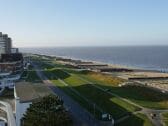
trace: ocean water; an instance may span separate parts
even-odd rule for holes
[[[96,61],[101,62],[115,64],[123,65],[131,67],[136,67],[145,69],[158,70],[166,72],[168,72],[168,46],[119,46],[121,47],[118,46],[114,47],[65,47],[45,48],[20,48],[21,52],[27,52],[39,54],[53,55],[57,56],[61,56],[79,59]]]

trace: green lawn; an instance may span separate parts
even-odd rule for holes
[[[88,81],[97,85],[104,89],[110,89],[110,92],[117,94],[122,97],[130,100],[145,107],[153,108],[158,109],[163,109],[168,108],[168,95],[164,94],[148,88],[144,87],[136,86],[132,86],[118,87],[118,84],[123,83],[125,80],[109,75],[102,74],[85,70],[83,71],[76,70],[73,68],[68,67],[59,63],[55,61],[50,62],[50,65],[47,60],[45,63],[41,61],[41,67],[43,67],[45,73],[52,82],[57,86],[78,102],[89,111],[93,114],[93,105],[90,104],[81,97],[79,96],[68,87],[58,80],[58,78],[62,79],[65,82],[71,87],[77,91],[83,96],[95,103],[104,110],[102,111],[112,114],[115,119],[116,119],[122,116],[128,112],[132,112],[138,110],[138,108],[129,104],[126,102],[110,95],[106,92],[101,91],[101,90],[96,88],[89,84],[88,85]],[[134,126],[135,124],[138,126],[152,126],[151,122],[148,119],[145,115],[139,114],[136,116],[132,116],[127,120],[120,124],[118,125],[125,126]],[[100,117],[101,112],[97,109],[96,110],[96,117]]]
[[[91,104],[86,101],[84,100],[86,99],[84,99],[76,94],[76,93],[72,91],[68,88],[61,82],[58,80],[52,80],[53,83],[67,94],[75,100],[82,106],[87,109],[87,110],[93,114],[94,113],[93,108],[93,104]],[[95,116],[98,118],[100,118],[101,113],[96,107],[95,109]]]
[[[66,71],[74,74],[80,77],[95,84],[97,84],[104,89],[111,89],[109,90],[113,93],[115,93],[122,97],[130,100],[145,107],[156,109],[168,109],[168,94],[164,94],[160,92],[147,87],[137,86],[130,86],[120,87],[116,86],[120,83],[124,82],[125,81],[115,77],[111,77],[112,80],[109,79],[109,75],[103,75],[97,74],[94,72],[83,71],[79,71],[64,69]]]
[[[95,75],[87,74],[80,74],[79,76],[93,83],[97,84],[104,89],[110,89],[111,92],[117,94],[122,97],[130,100],[145,107],[156,109],[168,109],[168,94],[164,94],[160,92],[147,87],[139,86],[131,86],[117,87],[116,84],[118,84],[118,80],[114,80],[114,84],[107,83],[107,82],[105,79],[106,83],[103,83],[100,78],[96,78]]]
[[[164,113],[162,114],[163,118],[164,126],[168,126],[168,112],[166,113]]]
[[[137,107],[130,105],[130,104],[115,97],[113,97],[107,93],[99,89],[94,87],[90,84],[86,83],[87,82],[81,79],[76,75],[73,74],[73,75],[68,74],[65,72],[59,69],[55,69],[55,68],[53,69],[49,69],[45,70],[46,75],[58,86],[72,96],[74,94],[72,90],[70,94],[70,92],[69,88],[67,86],[63,86],[57,79],[58,76],[58,78],[60,78],[65,82],[71,87],[77,91],[83,96],[87,98],[88,100],[93,102],[101,108],[102,108],[104,113],[108,113],[112,114],[115,119],[116,119],[123,116],[129,112],[131,112],[139,110]],[[76,94],[74,95],[76,95],[75,97],[78,95]],[[90,107],[93,108],[93,106]],[[84,103],[87,104],[89,103]]]
[[[115,125],[117,126],[153,126],[153,125],[149,119],[148,120],[147,116],[144,115],[139,113],[140,114],[130,116],[129,118],[122,122],[118,124]]]

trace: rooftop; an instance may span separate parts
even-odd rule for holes
[[[31,102],[38,99],[38,98],[48,95],[52,93],[50,89],[42,83],[38,83],[24,82],[17,82],[15,86],[15,90],[16,96],[14,97],[19,97],[21,103],[27,102]]]

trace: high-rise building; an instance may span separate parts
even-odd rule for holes
[[[3,54],[7,54],[11,53],[12,43],[11,37],[10,39],[7,34],[2,34],[2,32],[0,32],[0,57],[2,53]]]
[[[6,73],[11,74],[17,74],[22,72],[23,68],[23,58],[22,53],[19,53],[18,48],[12,48],[12,42],[11,38],[9,38],[7,34],[2,34],[2,32],[0,32],[0,77],[4,72],[6,76]]]

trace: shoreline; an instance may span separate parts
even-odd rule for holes
[[[107,63],[99,61],[91,60],[89,60],[78,58],[67,56],[51,55],[41,54],[37,54],[35,55],[48,56],[55,58],[69,59],[74,60],[80,60],[82,62],[91,62],[97,64],[104,65],[108,65],[108,67],[117,68],[122,68],[136,71],[149,72],[154,72],[163,73],[167,73],[166,69],[164,72],[162,70],[154,69],[143,68],[141,67],[132,66],[117,64]]]
[[[70,65],[75,67],[76,68],[89,70],[98,72],[115,76],[116,77],[126,80],[129,82],[136,82],[138,85],[143,86],[148,86],[148,87],[156,89],[164,93],[168,91],[168,86],[163,84],[168,83],[168,73],[160,72],[162,71],[143,69],[139,69],[134,67],[130,67],[119,65],[109,64],[105,64],[102,62],[95,62],[97,61],[79,59],[70,57],[50,55],[34,54],[32,54],[43,58],[45,58],[48,60],[54,60],[65,65]],[[105,68],[108,71],[104,71]],[[117,73],[117,74],[114,73],[118,72]]]

